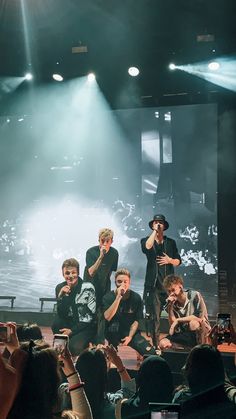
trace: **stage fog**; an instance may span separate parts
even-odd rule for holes
[[[202,291],[211,315],[217,311],[217,216],[216,212],[217,174],[217,107],[213,105],[193,105],[178,107],[136,109],[117,111],[110,110],[97,85],[89,86],[80,79],[57,92],[42,90],[38,92],[33,114],[1,117],[0,168],[1,176],[0,243],[0,278],[2,295],[16,295],[16,307],[40,308],[39,297],[54,296],[54,288],[61,279],[61,265],[64,259],[74,257],[79,260],[83,277],[86,249],[98,243],[98,230],[106,226],[114,230],[114,245],[119,251],[119,267],[126,267],[131,271],[132,287],[142,294],[146,261],[140,247],[140,238],[150,234],[148,222],[155,213],[164,213],[171,226],[166,234],[175,239],[183,261],[177,272],[183,276],[186,286]]]

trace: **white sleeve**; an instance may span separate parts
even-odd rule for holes
[[[78,415],[80,419],[93,419],[91,408],[84,389],[83,387],[80,387],[70,391],[70,394],[72,406],[72,410],[76,412]],[[68,377],[69,388],[70,387],[79,383],[81,382],[80,378],[78,374],[75,374],[70,377]]]

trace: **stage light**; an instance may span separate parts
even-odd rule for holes
[[[91,82],[95,81],[96,79],[96,77],[94,73],[89,73],[87,77],[88,81]]]
[[[29,81],[33,79],[33,75],[30,73],[26,73],[25,76],[25,80]]]
[[[235,77],[236,71],[236,55],[228,57],[225,56],[217,58],[217,60],[207,61],[198,62],[190,64],[178,66],[178,70],[181,70],[201,78],[214,84],[222,87],[229,90],[236,92],[236,81]]]
[[[218,62],[211,62],[208,64],[208,68],[212,71],[217,71],[219,69],[220,65]]]
[[[170,71],[171,70],[175,70],[176,69],[176,65],[174,63],[170,63],[169,66]]]
[[[140,72],[138,68],[136,67],[130,67],[128,70],[129,75],[133,77],[134,77],[138,76]]]
[[[53,74],[52,77],[54,80],[59,82],[63,81],[63,77],[59,74]]]

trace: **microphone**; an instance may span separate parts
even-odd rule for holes
[[[120,295],[121,293],[122,298],[124,296],[125,292],[124,288],[123,290],[122,288]]]
[[[71,290],[71,286],[69,284],[68,286],[70,289],[70,291],[66,293],[65,292],[65,296],[67,296],[67,298],[70,294]],[[70,280],[73,280],[73,277],[70,277]]]
[[[163,310],[166,310],[171,302],[170,300],[166,300],[166,302],[164,306],[163,305]]]
[[[106,253],[106,249],[104,247],[102,250],[103,255],[107,254]]]

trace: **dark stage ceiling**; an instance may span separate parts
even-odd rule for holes
[[[195,93],[207,90],[220,90],[220,88],[195,77],[179,71],[171,73],[167,66],[171,61],[180,64],[194,63],[224,55],[233,55],[236,51],[235,20],[236,0],[60,0],[0,0],[0,76],[23,76],[29,69],[34,75],[34,83],[50,81],[52,72],[62,73],[65,79],[82,76],[91,71],[95,72],[99,85],[110,102],[115,107],[122,107],[121,98],[124,91],[137,100],[148,101],[150,97],[158,99],[164,95],[182,93]],[[140,75],[135,79],[131,79],[126,70],[132,65],[140,67]],[[81,47],[86,47],[88,52],[72,53],[72,47],[80,47],[77,51],[81,51]],[[197,37],[204,34],[200,43]],[[209,39],[206,35],[213,35]]]

